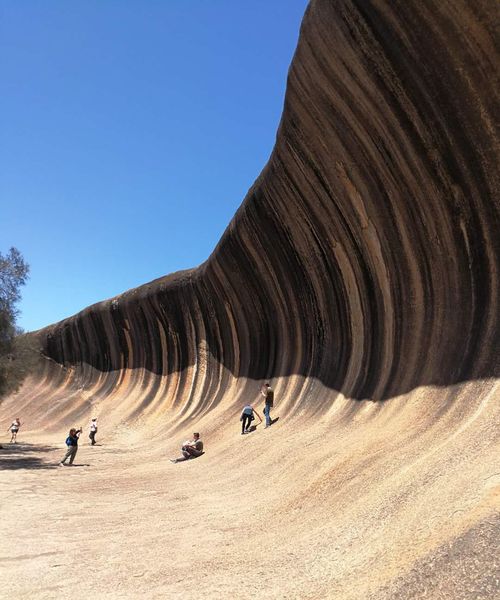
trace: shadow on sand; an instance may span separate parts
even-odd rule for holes
[[[256,431],[259,425],[263,425],[263,423],[259,423],[256,425],[251,425],[245,432],[246,434],[251,433]],[[271,419],[271,425],[275,424],[279,419],[281,417],[277,417],[273,419]]]
[[[60,448],[53,446],[23,443],[9,444],[11,443],[3,444],[0,450],[0,470],[31,469],[54,469],[58,466],[52,462],[46,462],[43,455],[55,450],[60,450]]]

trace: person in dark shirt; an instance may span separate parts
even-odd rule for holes
[[[266,423],[265,428],[271,427],[272,421],[270,412],[273,407],[274,399],[274,391],[271,387],[269,383],[265,383],[261,388],[260,393],[264,397],[265,401],[264,416],[265,414]]]
[[[61,466],[65,465],[67,459],[69,458],[69,466],[72,465],[78,449],[78,440],[82,431],[81,427],[80,429],[71,428],[69,434],[66,440],[67,451],[64,457],[60,463],[60,467]]]

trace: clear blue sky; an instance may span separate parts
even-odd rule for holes
[[[56,1],[2,0],[0,11],[0,252],[17,246],[31,267],[31,278],[24,290],[19,325],[27,330],[37,329],[73,314],[87,306],[174,271],[197,266],[209,256],[246,193],[266,163],[273,146],[283,104],[287,71],[295,49],[307,0],[99,0]]]

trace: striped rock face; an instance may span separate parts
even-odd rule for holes
[[[493,598],[498,588],[493,548],[498,531],[500,326],[499,293],[500,243],[498,114],[498,3],[494,0],[312,0],[304,17],[299,42],[289,73],[284,109],[272,155],[210,257],[196,269],[172,274],[93,306],[36,334],[44,351],[39,373],[31,377],[19,395],[0,406],[2,417],[20,414],[36,428],[54,434],[98,413],[138,443],[152,435],[185,437],[186,430],[203,432],[211,474],[226,502],[239,492],[227,473],[241,473],[241,507],[251,496],[256,513],[239,513],[235,500],[223,517],[237,529],[251,515],[271,510],[283,536],[259,525],[227,550],[219,547],[220,560],[245,574],[266,556],[269,585],[244,598]],[[234,429],[243,404],[256,400],[262,381],[272,381],[280,422],[265,433],[282,432],[274,444],[258,432],[239,464],[234,457]],[[216,567],[198,578],[193,564],[194,592],[213,598],[238,597],[215,581]],[[173,583],[157,592],[180,598],[186,585]],[[204,521],[219,514],[215,505]]]
[[[209,259],[198,269],[169,276],[92,307],[41,332],[45,354],[59,364],[74,367],[77,381],[99,395],[147,386],[144,406],[160,397],[204,409],[219,401],[232,381],[289,378],[279,394],[300,404],[315,381],[321,383],[321,393],[314,393],[315,410],[329,410],[338,393],[350,399],[386,400],[425,385],[441,386],[499,376],[499,275],[498,143],[495,127],[495,111],[498,107],[498,58],[492,32],[496,2],[448,2],[325,1],[312,1],[304,18],[298,47],[290,69],[284,110],[273,154]]]

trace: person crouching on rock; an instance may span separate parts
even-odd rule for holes
[[[69,457],[69,465],[72,465],[78,449],[78,440],[82,431],[81,427],[80,429],[71,428],[69,434],[66,440],[67,450],[65,455],[60,464],[60,466],[64,466],[66,461]]]
[[[203,447],[203,443],[200,438],[200,434],[196,432],[197,433],[193,433],[193,440],[188,441],[184,443],[181,449],[182,453],[182,456],[174,459],[169,459],[174,463],[184,461],[193,458],[198,457],[204,454]]]
[[[244,407],[240,417],[240,421],[242,422],[242,429],[241,433],[242,435],[250,431],[251,423],[255,418],[255,414],[259,419],[260,423],[262,423],[262,420],[259,414],[255,411],[251,405],[247,404]]]

